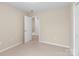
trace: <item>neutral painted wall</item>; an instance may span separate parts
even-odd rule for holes
[[[23,42],[23,21],[24,15],[27,15],[25,13],[9,5],[2,3],[0,3],[0,44],[1,42],[0,46],[0,50],[4,49],[10,46],[18,43]]]
[[[67,46],[70,47],[70,40],[71,42],[70,37],[70,21],[71,17],[70,12],[70,6],[66,6],[66,7],[54,9],[48,10],[49,11],[39,12],[34,14],[35,16],[39,16],[40,18],[40,41],[50,42],[51,43],[55,43],[61,45]]]

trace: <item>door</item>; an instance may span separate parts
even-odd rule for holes
[[[28,42],[28,41],[32,40],[32,17],[25,16],[24,19],[24,43]]]
[[[78,55],[79,55],[79,5],[78,3],[75,7],[75,29],[76,27],[75,32],[76,30],[75,34],[76,32],[75,37],[76,35],[75,42],[75,54]]]

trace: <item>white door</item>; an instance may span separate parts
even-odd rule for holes
[[[28,42],[28,41],[32,40],[32,17],[25,16],[24,19],[24,43]]]
[[[76,27],[75,25],[76,29],[74,30],[76,30],[76,34],[74,35],[76,35],[75,42],[75,54],[78,55],[79,55],[79,3],[77,6],[76,4],[75,13],[75,20],[76,22],[75,23]]]

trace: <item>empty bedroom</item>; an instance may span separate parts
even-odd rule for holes
[[[73,54],[73,3],[71,2],[0,2],[0,56],[72,56]]]

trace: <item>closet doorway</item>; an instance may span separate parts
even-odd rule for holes
[[[39,16],[33,16],[32,19],[32,40],[34,41],[38,41],[40,38],[40,20]]]

